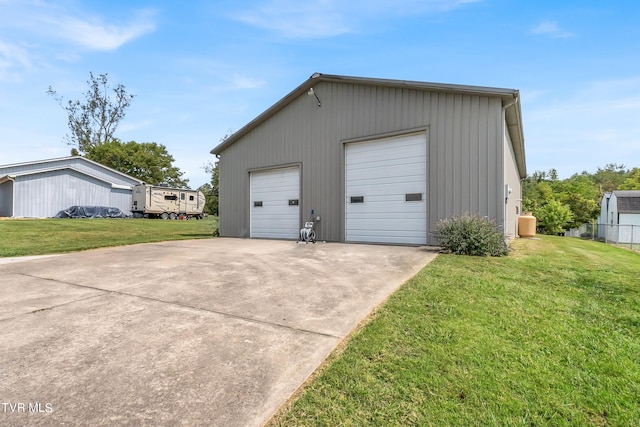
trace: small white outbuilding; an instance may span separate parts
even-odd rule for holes
[[[619,190],[611,192],[605,193],[602,200],[601,207],[601,214],[598,220],[599,228],[598,234],[600,238],[620,243],[640,243],[640,190]]]
[[[0,165],[0,217],[16,217],[35,218],[52,217],[62,210],[77,205],[105,206],[118,208],[126,214],[130,214],[132,186],[142,182],[139,180],[98,163],[79,156],[67,157],[4,165]]]

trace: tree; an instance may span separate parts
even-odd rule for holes
[[[623,183],[619,187],[620,190],[640,190],[640,168],[633,168],[629,173]]]
[[[218,215],[219,211],[219,162],[209,162],[203,166],[203,169],[212,176],[210,182],[203,185],[198,189],[206,195],[207,201],[205,207],[205,212],[214,215]],[[220,139],[220,143],[222,143],[228,139],[233,133],[233,132],[230,128],[225,135]]]
[[[598,203],[601,199],[598,189],[592,178],[587,175],[581,174],[575,174],[569,178],[562,181],[558,181],[553,184],[554,199],[569,207],[573,215],[570,227],[578,227],[584,223],[589,223],[595,219],[601,211]]]
[[[124,143],[117,139],[113,139],[95,146],[86,154],[87,158],[137,178],[149,184],[156,185],[163,184],[171,187],[188,188],[188,179],[182,179],[183,172],[173,165],[174,159],[168,152],[165,146],[154,142],[139,143],[132,141]]]
[[[550,218],[552,213],[558,213],[556,204],[546,205],[551,202],[556,202],[570,210],[571,218],[567,223],[561,226],[577,227],[584,223],[594,222],[600,212],[600,204],[605,191],[640,189],[640,168],[634,168],[629,171],[622,165],[613,163],[599,169],[593,175],[585,171],[579,174],[575,174],[564,180],[559,180],[556,172],[553,168],[546,172],[536,171],[525,179],[522,183],[522,190],[523,194],[522,207],[523,211],[532,211],[534,215],[539,218],[546,216]],[[552,221],[548,221],[550,225]]]
[[[573,216],[569,207],[555,200],[551,200],[537,210],[536,215],[539,224],[547,234],[558,234],[563,231],[565,226],[571,222]]]
[[[211,179],[210,183],[206,183],[198,188],[206,197],[205,212],[211,215],[219,215],[219,181],[218,162],[213,163],[209,161],[203,168],[207,173],[211,174]]]
[[[102,144],[112,140],[118,125],[125,116],[126,111],[135,95],[127,93],[124,85],[118,84],[113,90],[114,98],[109,97],[108,74],[101,74],[96,77],[90,71],[90,78],[87,82],[90,87],[85,94],[85,101],[66,101],[49,85],[48,92],[68,114],[68,122],[70,133],[66,138],[69,144],[77,147],[76,154],[86,154]]]
[[[598,168],[596,173],[593,176],[594,182],[599,186],[600,194],[600,198],[606,192],[615,191],[623,183],[628,172],[623,164],[619,164],[612,163],[607,165],[603,168]]]
[[[527,177],[522,183],[523,198],[522,203],[522,207],[523,211],[530,211],[534,212],[546,202],[554,197],[553,190],[549,182],[542,180],[538,180],[538,177],[532,176],[534,177]]]

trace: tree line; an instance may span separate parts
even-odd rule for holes
[[[621,164],[612,163],[597,169],[596,173],[583,172],[577,173],[566,179],[560,180],[555,169],[547,171],[537,171],[527,177],[522,183],[523,198],[522,203],[522,211],[531,211],[537,219],[541,231],[550,234],[557,234],[568,228],[574,228],[586,223],[594,223],[600,213],[600,206],[604,193],[616,190],[640,190],[640,168],[636,167],[630,169]]]
[[[153,185],[164,185],[181,188],[189,188],[188,179],[183,178],[184,173],[174,165],[174,159],[165,146],[154,142],[121,141],[113,135],[136,95],[128,93],[124,85],[119,84],[112,88],[109,83],[107,74],[94,75],[90,73],[87,90],[84,95],[85,100],[66,100],[50,86],[48,92],[67,113],[69,133],[66,137],[67,143],[72,146],[71,155],[80,155]],[[560,181],[556,170],[537,171],[527,177],[522,183],[523,196],[522,209],[534,213],[542,231],[551,234],[559,233],[564,229],[595,221],[599,214],[601,201],[605,192],[616,190],[640,190],[640,168],[627,169],[624,165],[608,164],[594,173],[582,172]],[[211,180],[199,188],[207,197],[206,213],[218,215],[218,163],[209,162],[203,166],[206,172],[211,175]],[[221,143],[233,133],[228,131]]]
[[[155,142],[122,141],[115,137],[115,132],[136,95],[128,93],[125,86],[121,84],[111,87],[107,74],[94,75],[91,71],[88,86],[83,100],[66,100],[50,86],[47,91],[67,113],[69,132],[65,137],[67,144],[71,146],[71,155],[82,156],[152,185],[160,185],[177,188],[190,188],[188,180],[183,177],[184,173],[174,164],[175,159],[168,151],[166,146]],[[206,195],[205,212],[214,215],[218,215],[218,174],[217,163],[209,162],[202,167],[211,177],[211,181],[197,188]],[[230,131],[222,140],[229,136]]]
[[[71,154],[85,157],[153,185],[163,185],[180,188],[188,188],[188,179],[183,178],[184,173],[172,163],[176,161],[164,145],[153,142],[145,142],[139,143],[135,141],[124,142],[114,136],[116,129],[125,116],[135,95],[128,93],[124,85],[119,84],[112,88],[109,83],[107,74],[95,75],[91,73],[87,83],[89,87],[84,94],[84,100],[66,100],[49,85],[48,92],[66,112],[70,133],[65,137],[68,144],[72,146]]]

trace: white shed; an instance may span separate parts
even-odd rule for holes
[[[51,159],[6,165],[0,165],[0,216],[9,217],[52,217],[62,210],[75,205],[87,205],[115,207],[130,215],[131,195],[131,187],[142,182],[137,179],[80,156]]]
[[[607,193],[603,197],[601,207],[601,213],[598,223],[600,224],[599,233],[599,238],[606,238],[606,240],[621,243],[640,243],[640,190],[619,190]]]

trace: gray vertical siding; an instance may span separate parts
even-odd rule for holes
[[[360,138],[373,138],[418,129],[427,129],[428,137],[427,171],[428,175],[428,230],[433,230],[436,221],[464,212],[475,213],[502,221],[504,209],[503,187],[504,181],[502,100],[498,97],[322,81],[313,86],[323,105],[319,108],[314,97],[301,95],[220,153],[220,233],[224,236],[249,237],[249,170],[295,163],[302,163],[301,223],[312,209],[323,218],[317,226],[319,240],[344,241],[344,142]],[[434,243],[430,235],[429,242]]]
[[[60,211],[74,205],[104,205],[110,198],[111,186],[106,183],[75,172],[64,170],[16,177],[14,195],[15,199],[14,208],[14,216],[25,217],[52,217]]]
[[[8,217],[12,216],[13,208],[13,181],[7,181],[0,184],[0,217]]]
[[[109,195],[109,207],[115,207],[119,208],[122,212],[128,215],[131,215],[132,195],[132,191],[129,189],[121,189],[111,188]]]

